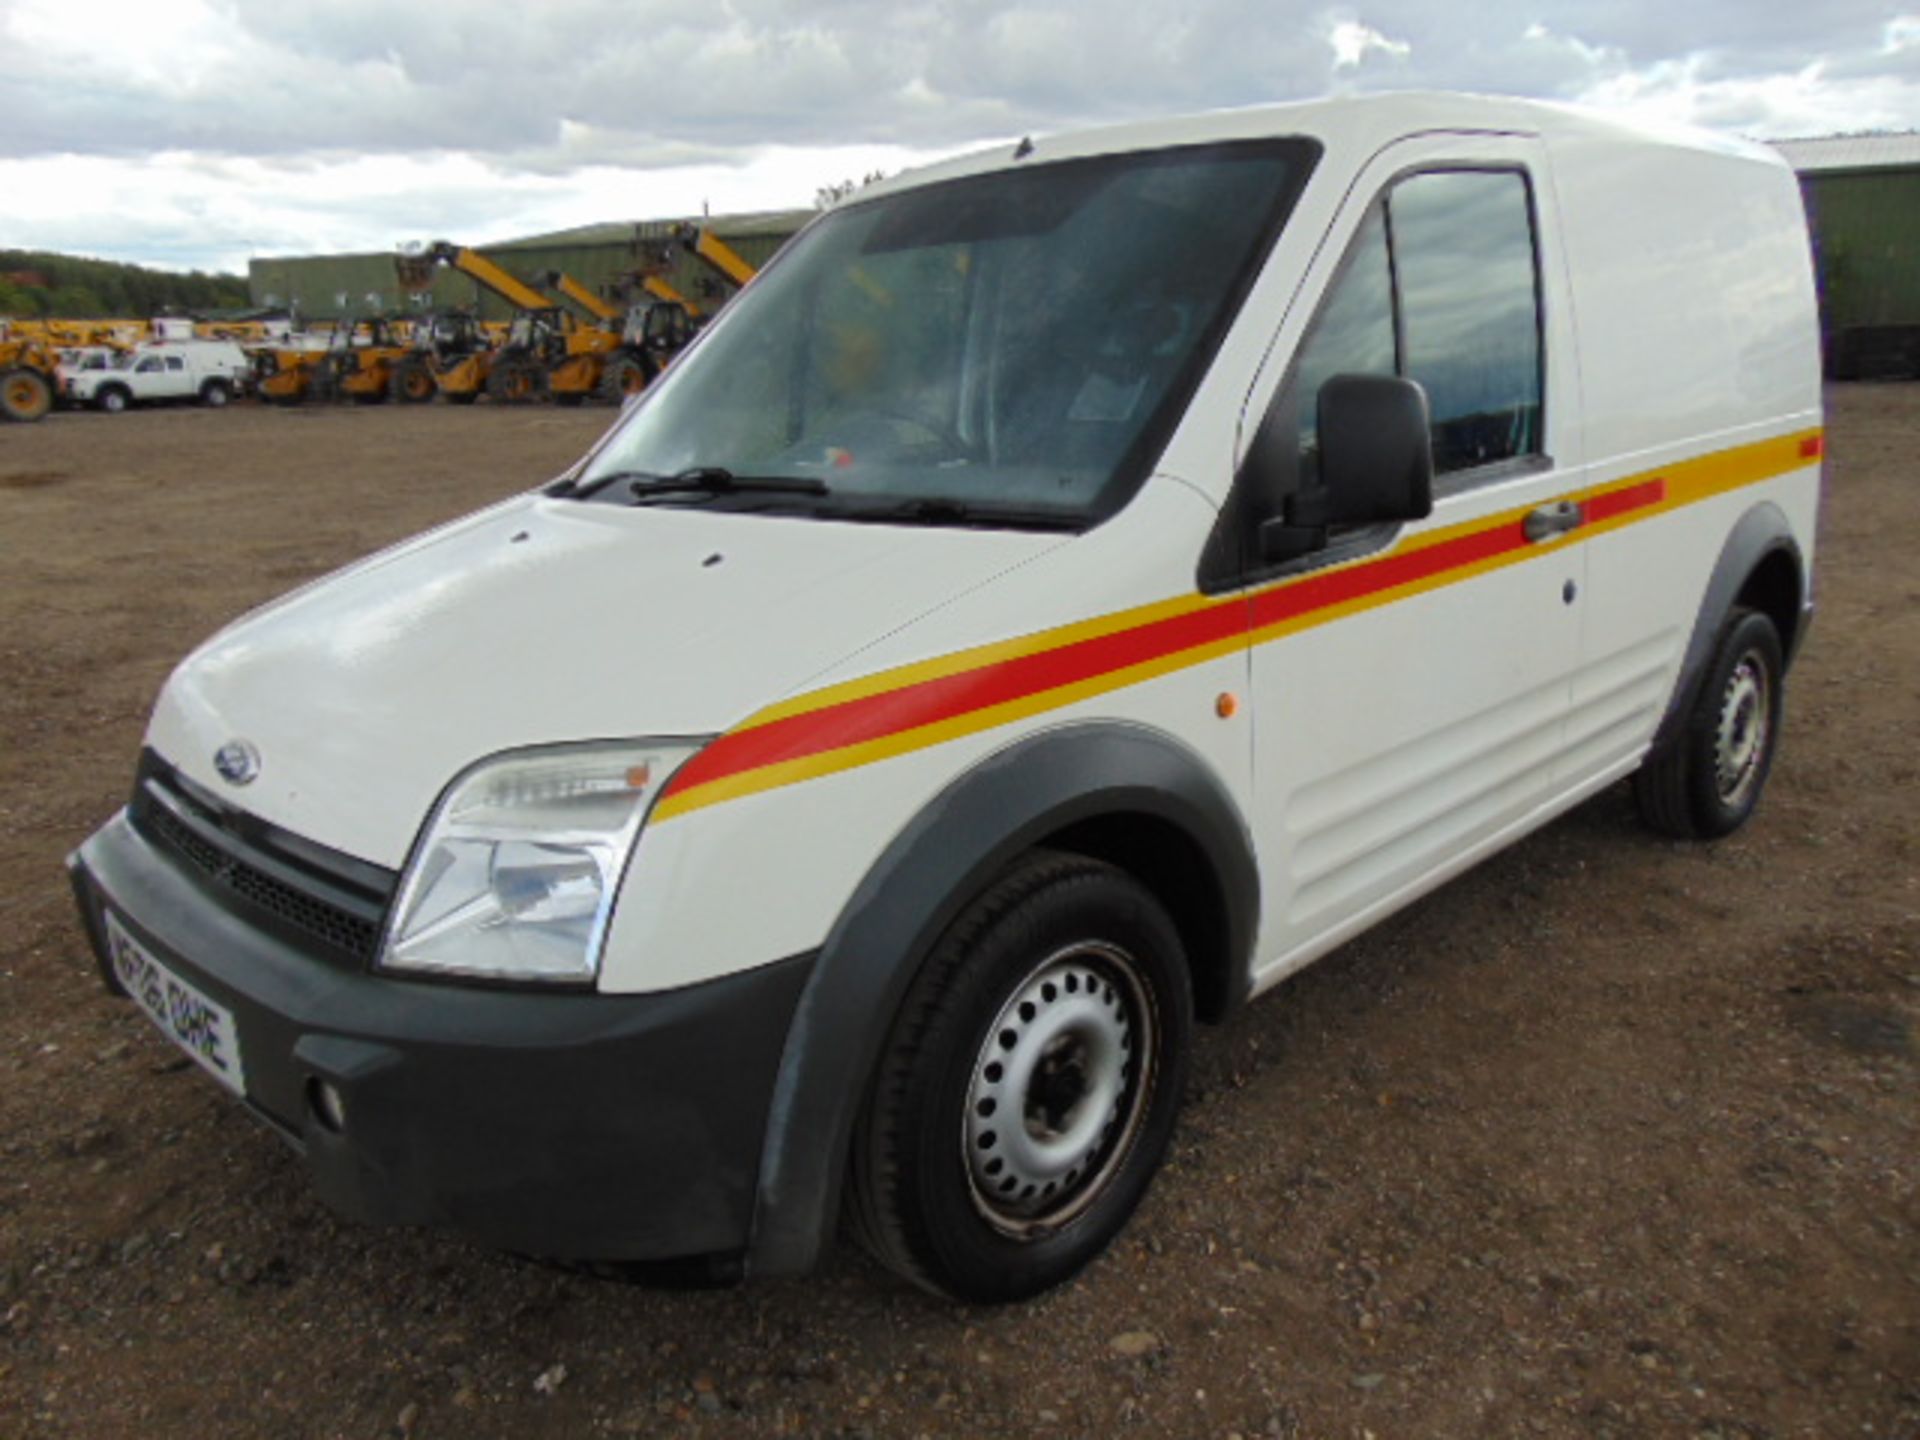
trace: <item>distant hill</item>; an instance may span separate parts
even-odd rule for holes
[[[145,318],[164,313],[190,313],[246,307],[250,301],[245,277],[200,272],[176,273],[127,264],[43,252],[0,249],[0,316],[70,318],[126,317]]]

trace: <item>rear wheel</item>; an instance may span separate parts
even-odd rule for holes
[[[15,422],[31,422],[41,420],[52,408],[52,389],[43,375],[32,369],[16,368],[0,373],[0,416]]]
[[[966,1301],[994,1302],[1027,1298],[1066,1280],[1099,1254],[1123,1228],[1162,1160],[1176,1116],[1187,1066],[1192,1010],[1184,948],[1175,926],[1155,898],[1122,870],[1084,857],[1036,852],[985,892],[949,927],[911,988],[886,1044],[855,1140],[849,1188],[852,1217],[861,1242],[889,1267],[919,1285]]]
[[[546,388],[544,370],[528,357],[509,357],[496,361],[487,380],[487,394],[494,400],[501,403],[516,404],[530,403],[540,399]]]
[[[232,397],[230,385],[226,381],[219,379],[210,379],[201,386],[199,397],[202,404],[214,408],[225,407]]]
[[[1783,653],[1777,630],[1765,614],[1740,607],[1728,616],[1682,733],[1666,753],[1649,759],[1634,776],[1634,794],[1641,816],[1652,829],[1677,838],[1718,839],[1743,825],[1756,807],[1774,758],[1781,716]]]

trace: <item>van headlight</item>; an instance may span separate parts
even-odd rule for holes
[[[458,777],[441,798],[417,843],[394,907],[378,965],[386,971],[516,981],[583,982],[594,979],[618,882],[649,807],[673,773],[699,746],[682,742],[558,747],[513,753],[482,762]]]

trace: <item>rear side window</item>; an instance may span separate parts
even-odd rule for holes
[[[1421,383],[1429,399],[1436,473],[1451,474],[1539,453],[1542,445],[1542,353],[1532,206],[1526,177],[1517,171],[1455,171],[1419,173],[1395,184],[1365,219],[1296,359],[1278,406],[1297,428],[1298,484],[1310,488],[1317,480],[1316,416],[1319,387],[1335,374],[1399,374]]]
[[[168,357],[166,361],[166,366],[169,371],[182,371],[185,369],[183,360],[177,357]]]

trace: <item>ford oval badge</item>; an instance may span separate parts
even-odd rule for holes
[[[232,785],[243,786],[253,782],[261,769],[261,758],[257,749],[252,743],[242,739],[234,739],[221,746],[215,753],[213,760],[215,768],[222,778]]]

